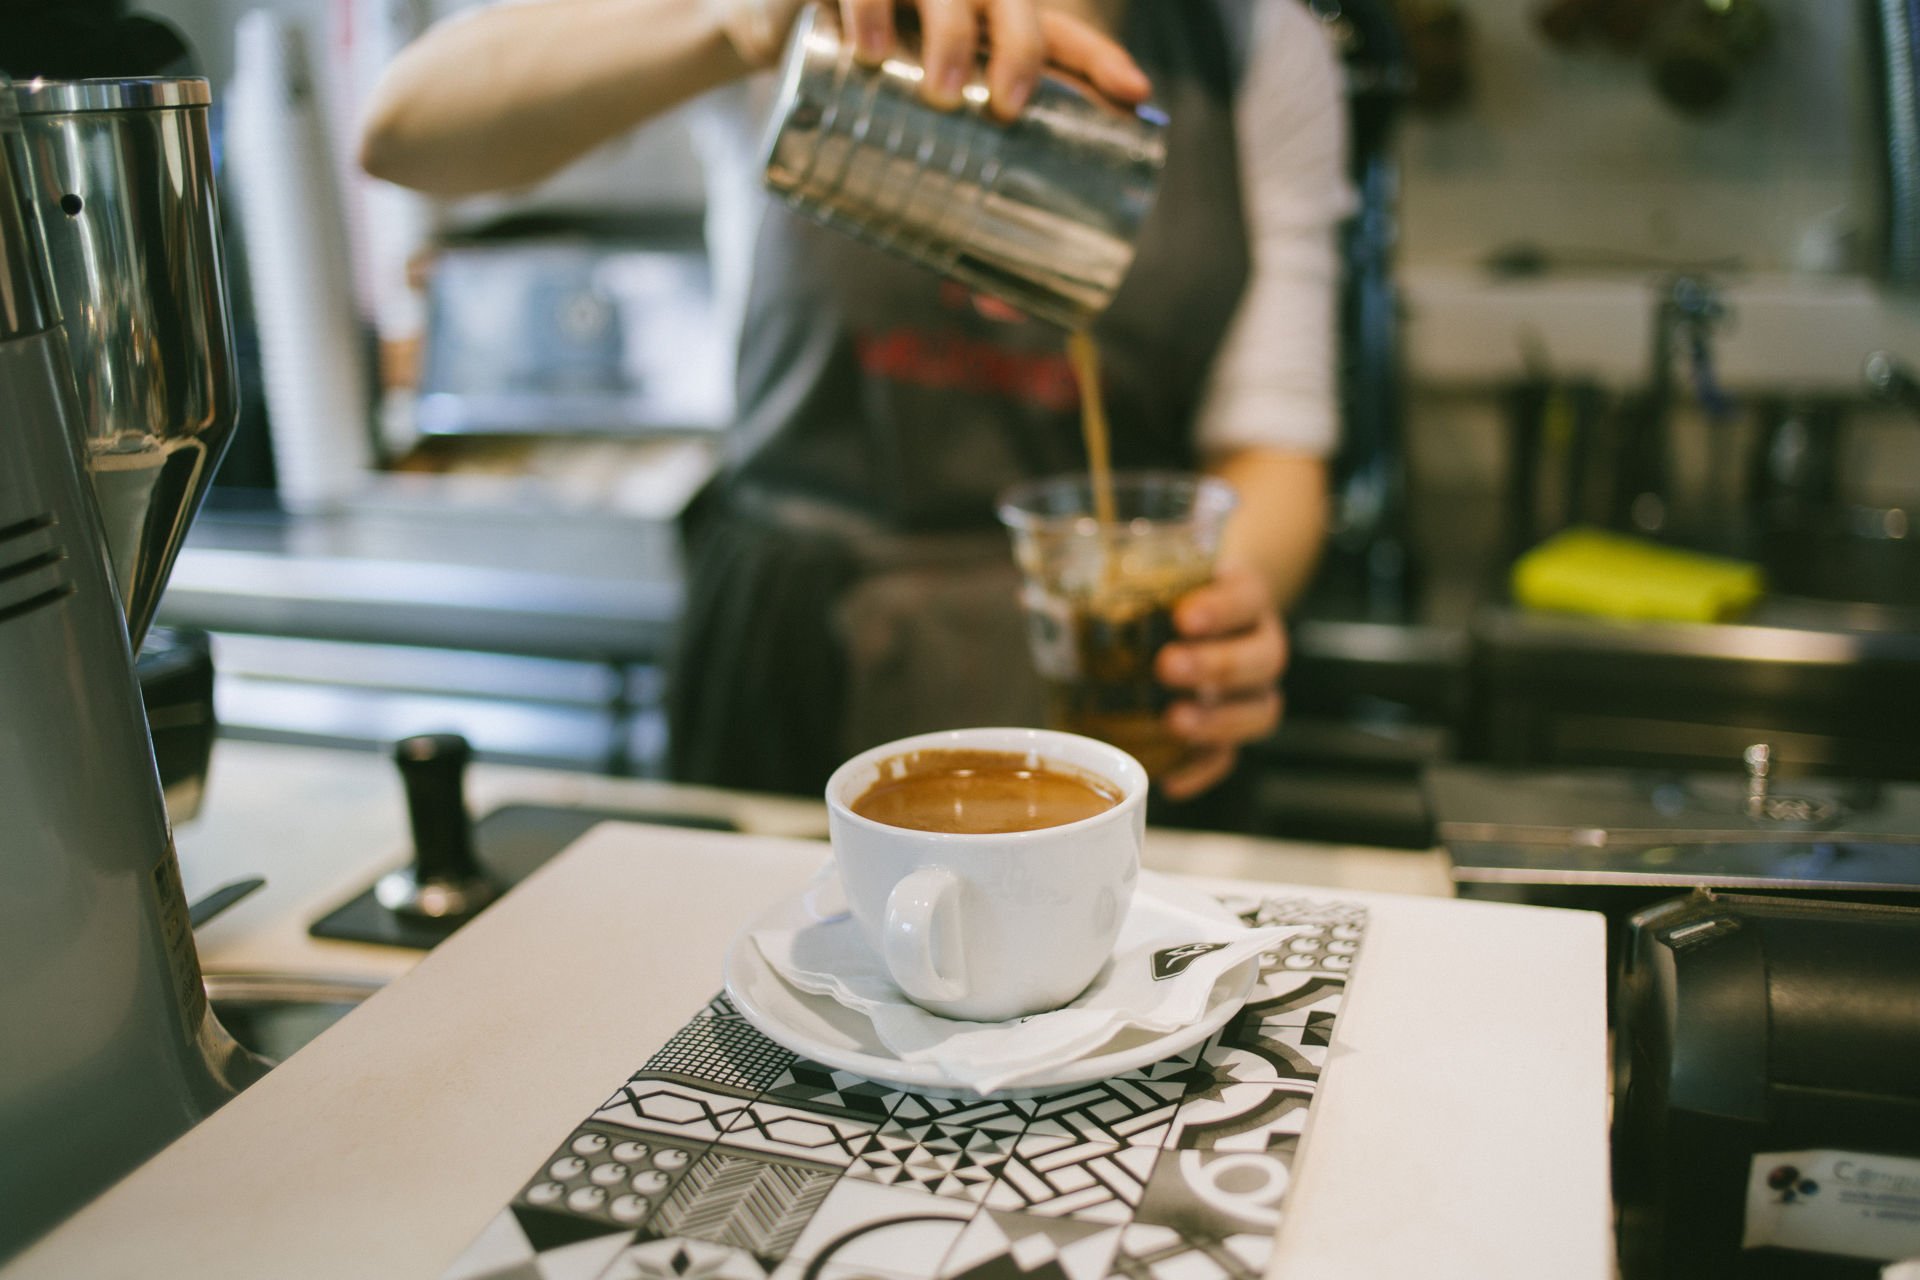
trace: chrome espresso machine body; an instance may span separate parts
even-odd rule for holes
[[[235,395],[206,125],[207,87],[203,80],[31,82],[15,90],[0,78],[0,1206],[0,1262],[234,1095],[263,1069],[222,1030],[207,1006],[132,654],[231,430]]]

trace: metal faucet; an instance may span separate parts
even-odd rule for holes
[[[1614,520],[1617,526],[1652,535],[1669,531],[1673,524],[1673,485],[1671,447],[1671,424],[1676,398],[1675,356],[1684,355],[1697,400],[1714,427],[1731,417],[1732,403],[1720,386],[1715,373],[1711,340],[1715,329],[1730,313],[1717,286],[1703,277],[1679,275],[1665,281],[1656,304],[1646,392],[1629,406],[1619,439],[1618,474]],[[1714,432],[1715,474],[1731,474],[1723,468],[1731,460],[1717,456],[1730,442],[1722,442],[1723,432]]]
[[[1920,379],[1910,367],[1885,350],[1872,352],[1863,364],[1863,379],[1876,399],[1895,404],[1920,417]]]

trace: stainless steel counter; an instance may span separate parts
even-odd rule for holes
[[[162,623],[226,632],[463,649],[612,663],[657,661],[665,649],[680,608],[678,537],[670,521],[550,512],[427,510],[357,510],[327,517],[207,513],[189,537],[159,611]]]

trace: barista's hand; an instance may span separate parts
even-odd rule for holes
[[[1077,74],[1114,99],[1133,104],[1144,100],[1151,90],[1147,78],[1120,45],[1088,23],[1066,14],[1042,9],[1035,0],[913,0],[922,30],[926,98],[936,106],[950,108],[959,105],[963,88],[973,73],[977,49],[984,43],[991,49],[987,72],[991,109],[997,117],[1011,120],[1028,102],[1043,65],[1051,64]],[[839,0],[844,29],[852,34],[857,54],[863,61],[878,62],[886,56],[895,41],[895,0]]]
[[[1173,621],[1181,638],[1164,646],[1156,659],[1156,673],[1163,683],[1185,694],[1166,713],[1170,729],[1193,745],[1188,761],[1160,781],[1161,790],[1171,799],[1188,799],[1214,786],[1231,772],[1241,744],[1267,736],[1279,722],[1282,704],[1276,685],[1286,663],[1285,640],[1275,602],[1263,576],[1244,566],[1223,565],[1212,582],[1189,593],[1176,604]]]

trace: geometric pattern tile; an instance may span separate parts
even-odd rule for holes
[[[1068,1217],[1082,1221],[1122,1224],[1129,1220],[1161,1151],[1153,1147],[1077,1141],[1049,1133],[1021,1138],[983,1202],[989,1209],[1010,1210],[1046,1217]]]
[[[716,1140],[745,1114],[752,1095],[727,1092],[718,1087],[702,1088],[642,1071],[630,1079],[610,1096],[593,1115],[595,1120],[678,1136],[684,1140],[710,1142]]]
[[[1128,1076],[1102,1081],[1039,1100],[1027,1135],[1044,1134],[1068,1138],[1082,1143],[1159,1146],[1157,1135],[1172,1117],[1189,1085],[1190,1067],[1160,1080]]]
[[[1340,976],[1289,971],[1276,964],[1262,970],[1245,1006],[1235,1017],[1235,1022],[1304,1025],[1323,1014],[1330,1020],[1344,996],[1346,979]]]
[[[930,1276],[969,1220],[979,1212],[972,1202],[846,1177],[834,1186],[790,1251],[790,1259],[823,1269],[853,1267],[875,1273],[917,1280]]]
[[[904,1095],[898,1088],[880,1084],[857,1075],[789,1055],[784,1067],[767,1081],[761,1100],[786,1102],[808,1110],[879,1122],[885,1119]]]
[[[661,1207],[643,1234],[661,1238],[678,1236],[736,1248],[765,1261],[769,1269],[785,1255],[840,1175],[836,1168],[771,1155],[715,1148],[702,1158]]]
[[[934,1121],[990,1132],[1018,1135],[1026,1129],[1034,1117],[1042,1099],[1029,1098],[981,1099],[944,1098],[908,1093],[902,1095],[890,1115],[894,1124]]]
[[[875,1122],[792,1106],[759,1102],[746,1109],[720,1140],[722,1148],[751,1150],[803,1159],[845,1168],[877,1126]]]
[[[1316,1089],[1312,1082],[1264,1083],[1243,1083],[1228,1081],[1189,1098],[1181,1107],[1170,1130],[1170,1149],[1245,1152],[1262,1152],[1280,1146],[1291,1146],[1303,1132]]]
[[[514,1199],[514,1208],[554,1215],[578,1224],[599,1223],[607,1232],[641,1227],[707,1148],[707,1144],[673,1135],[590,1121],[580,1127]]]
[[[881,1184],[911,1187],[934,1195],[980,1201],[1015,1147],[1014,1135],[931,1122],[911,1125],[889,1125],[874,1132],[856,1152],[847,1176]]]
[[[1336,1019],[1365,934],[1365,909],[1350,903],[1223,899],[1244,921],[1287,931],[1265,956],[1247,1006],[1203,1045],[1133,1072],[1037,1098],[953,1099],[917,1095],[800,1058],[765,1039],[722,994],[709,1002],[560,1145],[445,1274],[451,1280],[1099,1280],[1257,1280],[1270,1257],[1298,1143],[1335,1039]]]
[[[695,1082],[759,1091],[776,1082],[795,1060],[797,1055],[774,1044],[739,1017],[699,1017],[693,1020],[673,1036],[641,1069],[646,1072],[668,1074]]]
[[[1111,1264],[1111,1275],[1129,1280],[1260,1280],[1271,1252],[1270,1237],[1243,1235],[1220,1240],[1205,1237],[1189,1238],[1174,1230],[1137,1224],[1124,1230],[1121,1245]]]
[[[1229,1081],[1247,1083],[1316,1082],[1327,1051],[1326,1046],[1306,1043],[1307,1029],[1298,1026],[1234,1023],[1225,1028],[1206,1043],[1192,1093]]]
[[[497,1214],[442,1275],[442,1280],[491,1280],[516,1273],[527,1274],[538,1252],[527,1238],[509,1209]]]
[[[1101,1280],[1108,1275],[1124,1228],[1062,1218],[990,1210],[973,1218],[940,1266],[939,1280],[1080,1280]]]
[[[643,1241],[624,1250],[595,1280],[765,1280],[769,1270],[748,1251],[716,1243],[683,1237]]]

